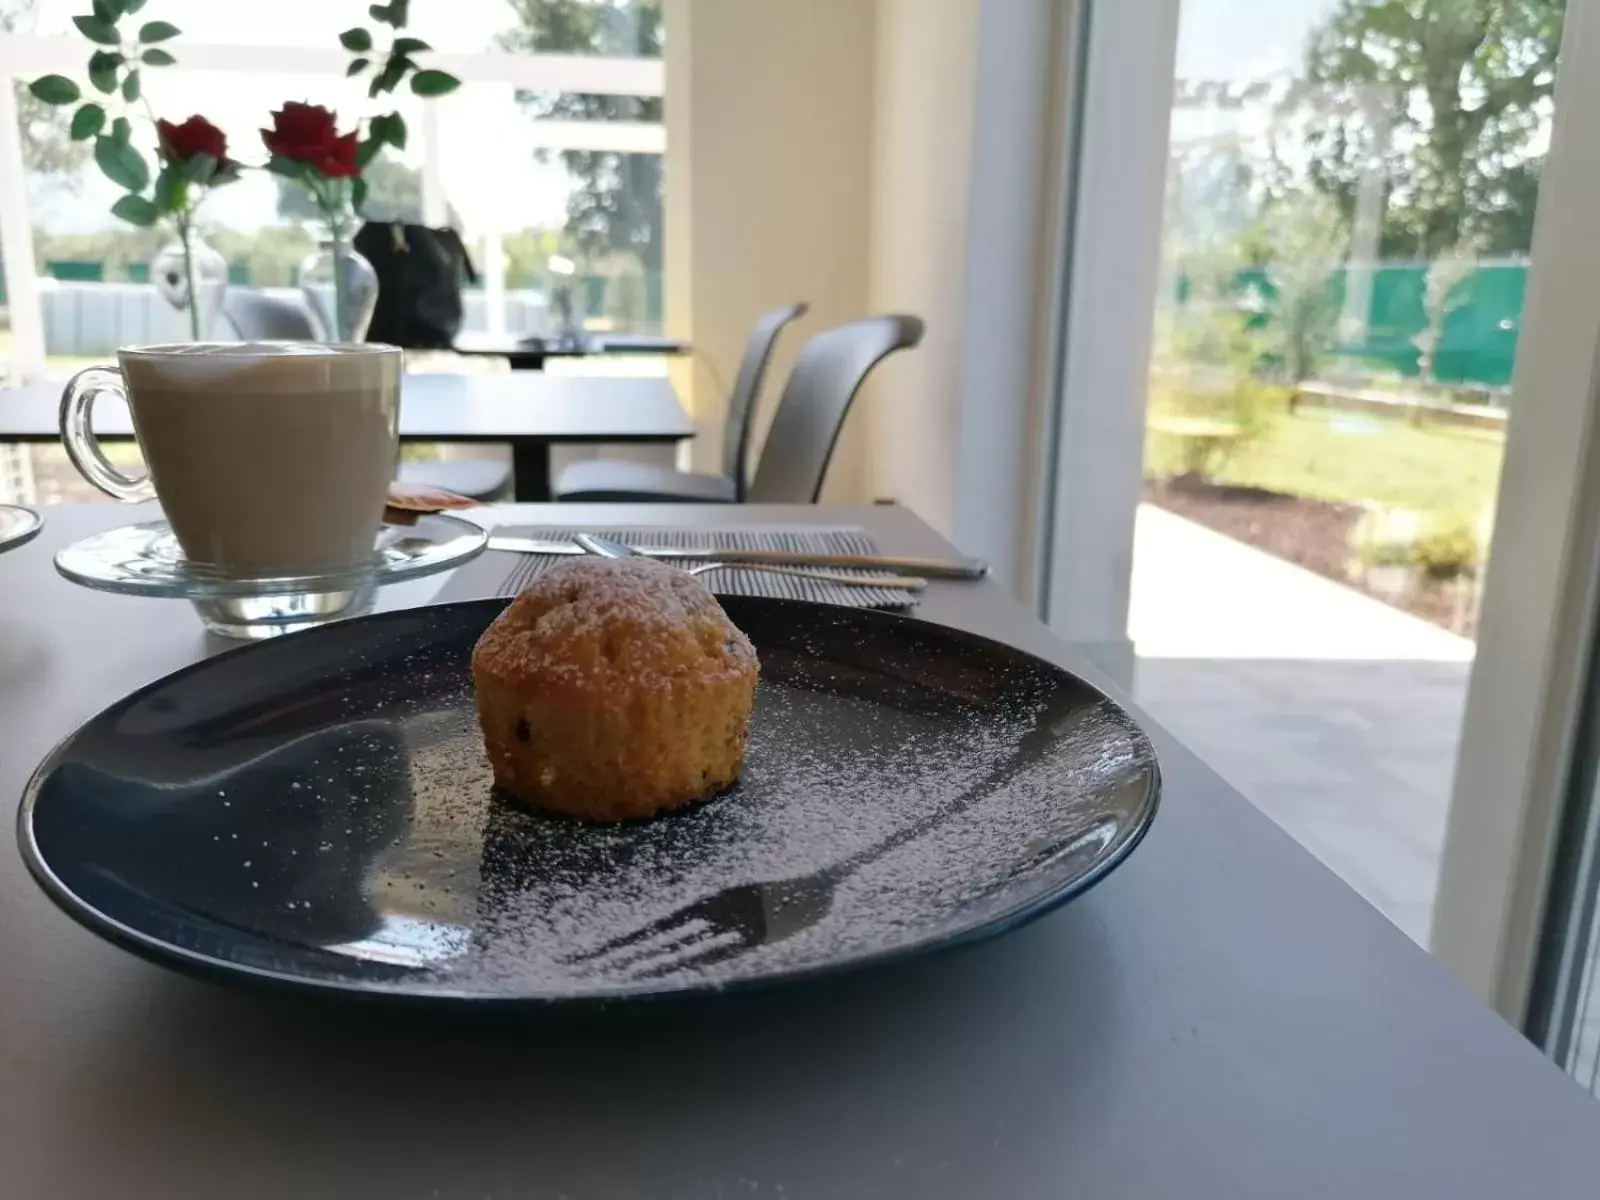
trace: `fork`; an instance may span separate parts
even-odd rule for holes
[[[563,959],[568,967],[609,969],[640,980],[710,965],[735,957],[753,947],[784,940],[820,922],[830,910],[837,886],[856,870],[925,833],[929,829],[967,809],[1033,763],[1034,753],[1063,736],[1074,715],[1052,723],[1042,718],[1023,735],[1008,761],[915,824],[819,872],[785,879],[733,885],[696,900],[634,930]],[[1026,870],[1106,838],[1108,820],[1103,814],[1069,838],[1041,840]]]
[[[927,585],[927,579],[916,576],[890,575],[863,575],[825,569],[778,566],[743,562],[739,563],[712,561],[692,565],[674,564],[691,575],[697,576],[718,571],[754,571],[787,577],[848,586],[871,587],[905,591],[922,591]],[[632,548],[614,540],[584,533],[575,536],[574,541],[588,553],[602,557],[619,558],[639,556]]]

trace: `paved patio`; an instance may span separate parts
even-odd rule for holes
[[[1137,521],[1129,630],[1138,656],[1134,693],[1138,701],[1280,825],[1418,942],[1426,944],[1472,649],[1472,642],[1165,511],[1144,505]]]

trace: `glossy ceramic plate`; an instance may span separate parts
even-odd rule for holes
[[[1087,889],[1133,850],[1155,815],[1160,780],[1151,744],[1125,712],[1072,674],[1006,646],[910,618],[789,601],[728,597],[723,604],[757,645],[763,668],[743,780],[703,806],[646,822],[600,827],[526,813],[495,794],[474,719],[468,664],[473,642],[506,601],[478,601],[369,616],[221,654],[138,691],[91,720],[50,755],[29,782],[19,814],[19,842],[31,871],[56,903],[91,930],[151,959],[203,975],[322,991],[451,1003],[535,1004],[724,989],[805,977],[944,947],[1004,931]]]

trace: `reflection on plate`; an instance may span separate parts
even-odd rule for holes
[[[729,597],[724,606],[757,645],[763,666],[744,777],[733,790],[700,807],[644,823],[594,827],[523,812],[494,794],[473,713],[468,661],[473,643],[505,601],[482,601],[369,616],[206,660],[130,696],[88,723],[52,754],[30,782],[19,816],[19,841],[33,874],[68,914],[124,947],[185,970],[244,981],[443,1003],[545,1003],[728,989],[855,967],[997,934],[1085,890],[1131,852],[1154,817],[1159,784],[1154,751],[1130,717],[1072,674],[1000,644],[904,617],[786,601]]]

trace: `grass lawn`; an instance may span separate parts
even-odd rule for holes
[[[1298,412],[1277,414],[1267,431],[1242,447],[1214,474],[1214,482],[1249,486],[1315,499],[1356,503],[1369,502],[1428,513],[1445,522],[1463,522],[1473,527],[1495,498],[1503,453],[1503,436],[1491,430],[1433,425],[1420,426],[1361,413],[1304,408]],[[1165,476],[1179,471],[1177,448],[1172,437],[1152,431],[1147,434],[1146,474]]]

